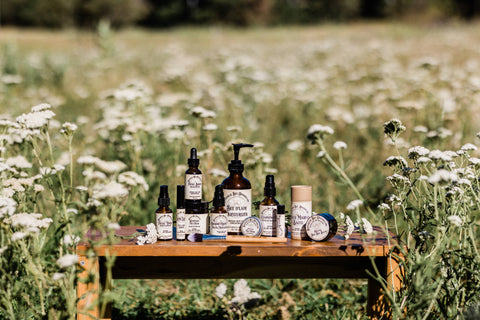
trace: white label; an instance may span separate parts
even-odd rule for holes
[[[285,237],[285,215],[283,214],[277,214],[276,217],[276,236],[279,237]]]
[[[328,221],[323,217],[319,215],[315,216],[314,216],[310,219],[308,221],[306,225],[306,229],[307,233],[312,240],[319,241],[323,241],[329,234],[330,226]]]
[[[310,200],[306,202],[292,202],[291,209],[291,235],[292,239],[306,239],[307,237],[306,233],[305,224],[312,214],[312,204]]]
[[[201,200],[202,194],[202,175],[200,174],[186,174],[185,179],[185,199],[190,200]]]
[[[173,213],[157,213],[156,216],[156,225],[157,229],[158,239],[163,240],[171,240],[173,237]]]
[[[228,213],[210,213],[210,234],[214,235],[225,236],[227,235],[228,223]]]
[[[228,233],[240,233],[241,231],[240,226],[244,219],[251,216],[251,189],[224,189],[225,205],[226,209],[228,212]]]
[[[207,229],[208,223],[207,225],[208,214],[204,213],[206,214],[186,214],[186,234],[198,233],[205,234],[207,233]]]
[[[260,205],[260,219],[262,223],[263,229],[262,235],[265,236],[275,236],[276,234],[276,220],[277,206],[275,205]]]
[[[186,222],[185,215],[185,209],[177,209],[177,215],[176,234],[176,239],[179,240],[185,240],[185,226]]]

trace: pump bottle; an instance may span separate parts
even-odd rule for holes
[[[160,193],[158,199],[158,203],[159,207],[156,211],[156,225],[158,237],[159,240],[173,240],[173,211],[169,208],[170,202],[168,191],[168,185],[160,185]]]
[[[202,173],[198,168],[200,160],[197,157],[197,149],[193,147],[190,151],[190,157],[188,160],[188,164],[189,168],[185,173],[185,199],[188,201],[201,201],[202,195]]]
[[[215,188],[215,192],[213,200],[213,208],[210,213],[210,234],[214,235],[223,236],[227,236],[228,220],[228,213],[225,207],[225,201],[223,191],[223,186],[218,184]]]
[[[273,175],[267,175],[266,178],[264,190],[264,194],[265,198],[263,200],[260,204],[260,214],[259,216],[262,223],[263,229],[262,236],[272,237],[276,235],[276,219],[278,202],[275,198],[276,192],[275,184]]]
[[[251,210],[252,202],[251,198],[252,194],[251,185],[249,181],[243,175],[244,165],[239,158],[240,149],[246,147],[253,147],[253,145],[240,143],[241,144],[233,144],[234,152],[234,159],[229,163],[228,168],[230,175],[222,183],[224,190],[225,203],[228,214],[228,234],[233,235],[237,235],[241,234],[241,224],[244,219],[251,216]]]

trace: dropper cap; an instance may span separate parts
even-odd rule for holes
[[[277,214],[284,215],[285,213],[285,205],[280,204],[278,205],[277,206]]]
[[[244,164],[239,159],[239,153],[241,148],[248,147],[254,147],[252,146],[254,145],[250,144],[238,143],[240,144],[233,144],[234,152],[234,160],[231,160],[231,161],[228,166],[228,170],[231,172],[235,173],[239,173],[243,172],[244,168]]]
[[[218,185],[215,187],[215,191],[213,201],[213,205],[215,208],[222,207],[225,205],[225,200],[223,190],[223,185]]]
[[[191,148],[190,153],[190,158],[188,160],[188,165],[191,166],[198,167],[199,163],[199,159],[197,157],[197,149],[195,148]]]
[[[276,194],[276,190],[275,186],[274,177],[273,175],[267,175],[266,177],[264,189],[264,196],[270,197],[274,197]]]
[[[166,207],[170,205],[170,200],[168,192],[168,186],[166,185],[161,185],[160,188],[160,193],[158,199],[158,205],[161,206]]]
[[[185,207],[185,185],[177,185],[177,208],[182,209],[186,208]]]

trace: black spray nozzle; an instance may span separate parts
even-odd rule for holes
[[[179,208],[181,209],[185,208],[185,185],[177,185],[177,208]]]
[[[190,158],[188,160],[188,165],[191,166],[198,166],[199,164],[199,159],[197,157],[197,149],[195,148],[191,148],[190,153]]]
[[[225,200],[223,190],[223,185],[217,185],[215,188],[214,198],[213,199],[213,206],[217,208],[217,207],[221,207],[225,205]]]
[[[158,205],[161,206],[169,206],[170,204],[170,200],[168,192],[168,186],[166,185],[161,185],[160,188],[160,193],[158,199]]]
[[[267,175],[266,177],[264,189],[264,195],[270,197],[274,197],[276,194],[276,190],[275,186],[274,177],[273,175]]]
[[[248,147],[255,147],[251,144],[237,143],[239,144],[233,144],[234,154],[234,159],[230,161],[229,167],[229,171],[234,172],[242,172],[244,167],[244,166],[239,158],[239,153],[241,148]]]
[[[277,214],[283,214],[284,216],[285,212],[285,205],[279,204],[277,207]]]

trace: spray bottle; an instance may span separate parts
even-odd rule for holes
[[[262,236],[272,237],[276,235],[276,219],[278,202],[275,198],[276,192],[275,184],[273,175],[267,175],[266,178],[264,190],[264,194],[265,198],[263,200],[260,204],[260,212],[259,217],[263,225],[263,229]]]
[[[158,237],[159,240],[172,240],[173,236],[173,211],[169,208],[170,202],[168,191],[168,185],[160,185],[160,193],[158,199],[158,203],[159,207],[156,211],[156,225]]]
[[[250,182],[243,176],[244,165],[239,158],[240,149],[246,147],[254,147],[250,144],[246,144],[241,143],[237,144],[233,144],[234,152],[234,159],[229,163],[228,168],[230,175],[222,183],[224,190],[225,203],[228,214],[228,234],[236,235],[241,234],[241,224],[244,219],[251,216],[252,196],[252,191]]]

